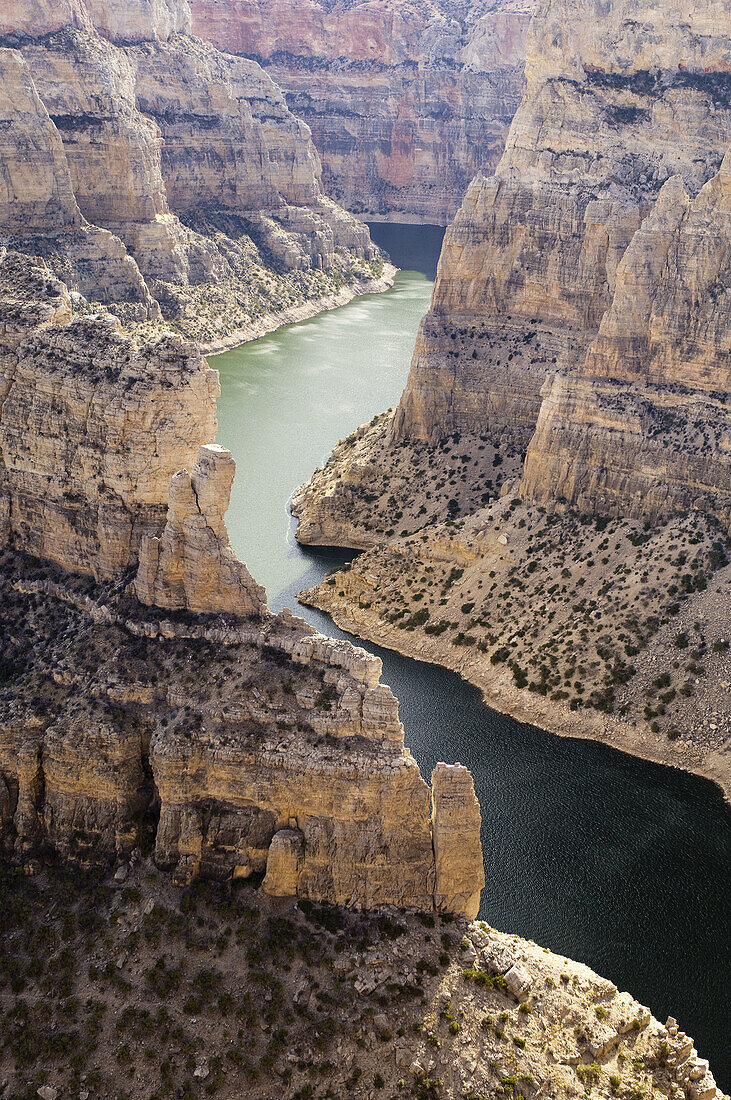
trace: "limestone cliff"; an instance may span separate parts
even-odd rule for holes
[[[118,321],[109,315],[73,318],[68,291],[47,269],[33,268],[21,256],[10,254],[0,261],[1,331],[0,340],[0,533],[28,552],[101,579],[117,575],[134,562],[142,535],[163,525],[171,476],[182,467],[192,466],[201,443],[215,435],[215,400],[218,390],[217,376],[195,349],[170,333],[142,347],[122,332]]]
[[[303,597],[364,637],[456,669],[481,687],[491,705],[558,732],[598,737],[653,759],[685,763],[731,788],[727,616],[731,468],[729,398],[729,146],[731,127],[728,24],[722,5],[710,0],[685,14],[673,3],[661,13],[634,0],[598,7],[547,0],[537,7],[528,36],[527,90],[494,176],[477,176],[445,238],[430,310],[422,325],[399,409],[355,431],[293,500],[301,541],[370,548],[339,580],[331,578]],[[644,609],[640,640],[626,617],[628,598]],[[707,652],[715,670],[706,686],[694,673]],[[697,636],[696,656],[682,667],[676,652]],[[634,547],[656,545],[639,574]],[[576,649],[596,649],[575,677]],[[563,645],[578,616],[586,620],[579,637]],[[585,526],[597,524],[589,553]],[[637,587],[616,602],[632,576]],[[629,526],[629,544],[613,536]]]
[[[546,393],[526,460],[520,491],[530,499],[552,506],[559,502],[601,514],[628,514],[652,520],[693,510],[714,514],[731,524],[731,234],[731,151],[718,172],[691,201],[678,176],[666,182],[652,211],[633,238],[617,269],[614,297],[579,372],[556,376]]]
[[[0,195],[0,233],[11,246],[45,256],[72,288],[93,301],[125,307],[127,320],[158,320],[160,310],[184,332],[216,344],[236,330],[244,339],[260,325],[271,328],[275,316],[314,301],[324,305],[344,288],[352,294],[377,286],[382,266],[365,227],[323,196],[318,158],[306,126],[291,114],[279,89],[255,62],[227,56],[191,36],[188,0],[135,0],[127,4],[98,0],[58,6],[17,0],[2,17],[0,71],[5,186]]]
[[[173,476],[170,486],[167,519],[162,535],[148,535],[143,539],[134,590],[142,603],[177,610],[189,608],[208,613],[228,612],[239,615],[261,614],[266,608],[265,591],[254,583],[244,564],[237,559],[229,541],[224,519],[229,502],[235,467],[231,452],[215,444],[202,445],[192,472],[183,469]]]
[[[512,124],[504,154],[493,176],[477,176],[445,238],[431,310],[425,321],[396,421],[397,437],[433,438],[457,430],[514,430],[525,446],[538,415],[541,386],[554,361],[569,368],[578,366],[612,299],[619,260],[668,178],[679,175],[692,197],[717,170],[731,138],[727,22],[723,0],[708,0],[687,14],[680,4],[665,8],[658,24],[656,10],[636,0],[613,4],[598,18],[595,4],[542,0],[535,12],[527,38],[526,94]]]
[[[471,4],[449,0],[363,0],[347,5],[311,0],[295,5],[277,0],[192,0],[194,31],[223,50],[257,59],[285,91],[289,108],[309,125],[323,164],[323,181],[329,194],[348,209],[372,220],[413,220],[445,224],[452,218],[472,177],[480,170],[493,171],[501,154],[509,125],[523,91],[524,43],[532,2],[519,0]]]
[[[230,452],[214,444],[217,375],[195,349],[171,334],[140,347],[109,314],[74,319],[69,292],[48,270],[12,253],[0,260],[0,317],[3,343],[0,364],[0,603],[2,617],[0,719],[0,838],[4,852],[19,861],[48,849],[85,865],[130,855],[146,829],[154,831],[156,860],[185,882],[202,873],[224,879],[265,871],[268,891],[360,907],[390,904],[476,915],[484,877],[479,839],[480,814],[470,777],[460,766],[439,765],[432,795],[405,745],[396,699],[380,680],[381,662],[345,643],[330,642],[287,612],[271,616],[263,592],[232,552],[224,522],[235,467]]]

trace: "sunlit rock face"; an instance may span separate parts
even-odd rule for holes
[[[0,701],[0,852],[21,862],[49,850],[87,867],[130,855],[145,828],[153,833],[156,861],[183,883],[202,873],[222,879],[265,872],[268,892],[360,907],[388,904],[476,916],[484,879],[479,837],[481,818],[471,779],[465,768],[440,765],[433,795],[405,744],[396,698],[380,680],[382,662],[349,644],[325,638],[290,613],[270,614],[265,595],[233,552],[224,522],[236,465],[230,452],[215,443],[218,377],[195,347],[170,333],[141,346],[109,314],[75,317],[70,291],[43,263],[4,251],[0,256],[0,658],[5,678]]]
[[[396,437],[432,438],[457,430],[515,431],[526,446],[540,409],[542,383],[557,368],[577,369],[612,303],[621,259],[667,180],[678,175],[691,200],[718,170],[731,136],[727,25],[720,0],[711,0],[684,14],[678,4],[661,12],[630,0],[603,6],[544,0],[536,9],[527,38],[526,94],[512,124],[505,152],[493,176],[477,176],[446,236],[430,313],[423,324],[408,382],[396,420]],[[538,339],[539,353],[525,343],[531,332]]]
[[[51,273],[15,253],[0,261],[0,287],[3,324],[0,361],[0,514],[5,516],[5,532],[12,545],[74,571],[105,578],[117,575],[135,561],[142,534],[164,524],[171,475],[184,466],[192,467],[201,444],[215,435],[215,403],[219,378],[197,351],[172,333],[142,347],[122,332],[119,323],[110,316],[73,318],[68,290]]]
[[[4,122],[0,187],[0,233],[14,248],[45,257],[72,288],[98,304],[124,305],[127,320],[181,319],[184,332],[205,338],[208,329],[244,328],[264,312],[284,309],[294,293],[301,299],[324,297],[348,282],[373,276],[366,263],[376,255],[366,226],[326,197],[321,184],[321,166],[307,126],[290,112],[280,89],[256,62],[223,54],[190,34],[191,16],[187,0],[88,0],[59,4],[12,3],[0,16],[0,118]],[[326,273],[302,282],[297,273]],[[217,308],[199,308],[209,294]]]
[[[656,519],[695,509],[717,515],[727,525],[731,520],[731,408],[729,404],[731,358],[731,152],[716,175],[691,200],[679,176],[666,182],[654,207],[625,252],[616,274],[614,298],[578,372],[557,375],[547,391],[527,455],[521,490],[529,498],[550,506],[567,503],[588,511]]]
[[[257,59],[285,91],[289,107],[310,126],[323,166],[323,181],[329,194],[351,211],[368,218],[446,223],[453,217],[471,179],[479,171],[493,171],[501,155],[510,123],[524,89],[525,36],[533,3],[529,0],[501,0],[496,4],[447,3],[442,0],[377,0],[334,6],[315,0],[294,5],[278,0],[238,0],[224,4],[214,0],[192,0],[194,32],[223,50]]]

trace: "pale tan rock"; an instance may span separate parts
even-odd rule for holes
[[[192,4],[194,32],[226,52],[257,58],[285,91],[290,108],[309,125],[322,162],[326,189],[333,198],[361,216],[446,223],[452,218],[470,181],[479,170],[492,171],[501,155],[509,124],[523,91],[524,42],[532,3],[472,4],[468,18],[461,19],[453,7],[438,0],[376,0],[367,4],[327,7],[313,0],[292,5],[284,0],[236,0],[225,5],[214,0],[197,0]]]
[[[21,38],[26,37],[33,38],[53,33],[70,26],[92,31],[92,24],[86,0],[5,0],[0,11],[0,36],[17,35]]]
[[[94,26],[99,33],[110,40],[124,45],[157,40],[167,41],[174,33],[190,33],[192,20],[188,0],[84,0]]]
[[[723,0],[709,0],[682,14],[678,3],[658,21],[656,11],[639,0],[622,0],[597,20],[591,1],[543,0],[536,9],[527,38],[527,92],[514,118],[503,156],[493,176],[477,175],[445,237],[431,309],[423,325],[395,423],[395,437],[434,440],[453,431],[511,431],[525,447],[538,415],[542,383],[557,368],[579,367],[613,295],[619,262],[666,180],[677,174],[692,197],[717,170],[731,138],[731,113],[723,90],[729,46]],[[530,332],[538,333],[539,355],[523,342]]]
[[[435,901],[437,909],[462,912],[471,919],[476,917],[479,907],[481,890],[485,883],[480,834],[481,814],[472,778],[468,770],[460,764],[450,765],[439,762],[432,773],[432,822],[436,870]]]
[[[78,206],[71,170],[60,135],[39,95],[26,62],[16,50],[0,49],[0,120],[2,124],[0,142],[0,230],[11,243],[31,253],[64,256],[65,273],[72,288],[93,296],[96,301],[140,302],[142,314],[154,317],[160,315],[139,270],[120,241],[104,230],[88,224]]]
[[[182,469],[171,479],[166,526],[161,535],[146,536],[141,542],[139,567],[134,586],[137,597],[143,602],[157,607],[208,613],[226,612],[240,616],[260,615],[267,608],[264,590],[254,583],[244,564],[238,561],[229,540],[224,521],[235,471],[235,463],[230,451],[216,444],[207,444],[201,447],[191,473]]]
[[[0,231],[16,249],[46,257],[71,288],[92,301],[121,306],[126,320],[158,322],[162,312],[188,334],[216,336],[221,341],[251,338],[259,325],[266,332],[310,302],[332,307],[337,297],[376,288],[379,272],[363,262],[377,257],[366,227],[323,195],[320,164],[307,127],[292,115],[280,90],[255,62],[225,55],[191,35],[187,0],[80,0],[52,6],[39,0],[24,7],[12,4],[7,40],[23,52],[25,69],[14,50],[0,53],[0,105],[2,168],[0,175]]]
[[[731,294],[731,156],[728,152],[719,171],[692,200],[678,176],[665,183],[656,204],[627,249],[618,268],[613,301],[578,373],[557,375],[547,388],[535,433],[527,453],[519,494],[543,504],[567,503],[586,511],[658,519],[690,510],[707,511],[731,523],[731,419],[725,398],[731,378]]]
[[[162,529],[171,474],[193,460],[203,440],[215,434],[215,400],[218,390],[217,373],[182,338],[170,334],[142,348],[122,333],[118,322],[110,316],[71,320],[67,294],[43,269],[35,269],[20,257],[6,256],[0,263],[0,289],[13,320],[0,363],[0,498],[9,514],[5,535],[10,544],[74,570],[100,577],[114,577],[136,561],[139,543],[146,531]],[[34,301],[39,285],[49,304],[45,311],[24,307],[28,298]],[[155,439],[155,453],[150,453],[150,437]]]
[[[273,897],[291,897],[297,895],[299,876],[305,861],[304,835],[297,829],[288,828],[280,830],[273,835],[267,854],[266,873],[262,888]]]

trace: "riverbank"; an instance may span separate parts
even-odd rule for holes
[[[347,304],[361,296],[381,293],[392,288],[398,268],[390,263],[384,261],[382,275],[371,279],[357,279],[332,293],[288,307],[280,311],[269,312],[221,337],[207,342],[203,340],[200,345],[202,353],[208,355],[219,354],[276,331],[280,328],[307,320],[321,313],[331,311]]]
[[[699,516],[680,517],[650,530],[632,521],[606,519],[596,523],[570,514],[549,517],[508,494],[458,521],[434,522],[380,542],[297,598],[331,616],[340,628],[405,656],[448,668],[479,689],[490,708],[557,735],[597,740],[641,758],[694,773],[717,783],[731,803],[731,686],[727,610],[731,589],[731,567],[718,524]],[[306,542],[321,542],[320,527],[329,545],[347,545],[358,509],[353,505],[346,523],[332,504],[335,494],[320,487],[322,471],[307,509]],[[384,519],[380,514],[368,533],[377,538]],[[399,522],[413,522],[413,508]],[[327,528],[319,519],[320,511],[329,518]]]
[[[444,643],[421,636],[417,639],[393,628],[381,618],[361,608],[348,614],[338,610],[314,588],[297,596],[301,604],[325,612],[340,629],[353,636],[413,659],[449,669],[480,690],[486,705],[494,710],[558,736],[599,741],[626,753],[661,765],[678,768],[712,781],[720,787],[727,802],[731,805],[731,781],[728,775],[728,764],[720,752],[717,759],[697,760],[684,742],[675,741],[663,752],[639,727],[611,716],[583,712],[579,714],[569,712],[544,697],[526,694],[511,685],[509,675],[503,672],[493,678],[485,675],[484,669],[468,659],[456,659]]]

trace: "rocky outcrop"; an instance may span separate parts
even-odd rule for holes
[[[192,471],[182,470],[173,476],[170,485],[167,521],[161,536],[151,535],[143,538],[134,590],[142,603],[175,610],[187,609],[202,613],[228,612],[239,616],[260,615],[266,608],[265,591],[254,583],[244,564],[237,559],[229,540],[224,520],[235,472],[235,463],[229,450],[215,444],[202,445]]]
[[[395,696],[380,682],[381,662],[350,646],[325,639],[288,612],[271,616],[264,595],[231,549],[224,521],[235,471],[231,453],[214,443],[217,375],[195,349],[172,334],[140,347],[111,316],[74,318],[69,290],[46,269],[14,253],[0,260],[0,547],[5,547],[0,572],[2,694],[0,698],[0,847],[20,861],[48,849],[85,865],[130,855],[145,831],[154,833],[156,861],[185,883],[201,873],[222,879],[266,872],[267,891],[364,908],[387,904],[476,915],[484,879],[479,842],[480,819],[471,781],[464,769],[440,766],[433,797],[406,747]]]
[[[323,179],[328,193],[347,208],[369,219],[415,220],[445,224],[452,218],[472,177],[479,171],[493,171],[501,154],[509,125],[523,91],[524,42],[532,3],[503,0],[497,4],[448,3],[443,0],[410,0],[407,4],[378,0],[335,6],[315,0],[296,5],[258,0],[192,0],[194,32],[223,50],[257,59],[285,91],[289,108],[309,125],[323,164]]]
[[[159,317],[159,308],[153,300],[136,264],[128,254],[122,241],[106,230],[89,224],[79,208],[69,164],[61,137],[38,93],[26,62],[16,50],[0,49],[0,105],[2,168],[0,174],[0,236],[34,255],[45,255],[76,289],[100,302],[134,303],[135,316],[155,319]]]
[[[125,307],[126,320],[157,321],[161,310],[186,333],[211,341],[311,300],[323,302],[349,284],[353,294],[375,286],[382,267],[365,226],[323,196],[319,161],[306,126],[291,114],[279,89],[255,62],[225,55],[191,36],[188,0],[136,0],[132,3],[81,2],[59,7],[39,4],[29,20],[29,5],[13,5],[5,18],[0,65],[4,110],[5,198],[0,190],[0,233],[10,245],[45,257],[72,288],[93,301]]]
[[[685,18],[673,4],[662,17],[636,0],[621,0],[597,18],[595,7],[547,0],[536,10],[528,37],[527,91],[494,177],[477,176],[445,238],[430,312],[423,321],[400,408],[353,433],[294,499],[301,541],[369,548],[341,578],[331,577],[301,597],[365,638],[450,667],[480,686],[491,706],[560,733],[597,737],[654,760],[682,763],[729,786],[727,630],[720,608],[727,599],[731,420],[729,416],[729,154],[728,39],[720,5],[710,0]],[[706,689],[687,679],[707,656],[716,669]],[[697,633],[697,656],[682,667],[676,651],[690,644],[690,629]],[[657,548],[637,572],[637,549],[652,542]],[[576,679],[577,648],[588,656]],[[645,626],[626,612],[641,606]],[[585,621],[580,636],[569,641],[579,617]],[[588,525],[593,525],[592,550],[586,550]],[[627,527],[629,544],[614,535]]]
[[[481,815],[472,777],[467,769],[461,765],[446,765],[440,761],[432,773],[432,826],[436,874],[435,893],[438,909],[478,914],[481,891],[484,882],[480,836]]]
[[[717,0],[695,9],[686,21],[675,10],[658,26],[655,13],[635,0],[623,0],[597,21],[593,7],[546,0],[536,9],[528,36],[527,93],[514,119],[503,157],[493,177],[478,174],[445,238],[430,310],[419,330],[407,384],[387,434],[369,431],[358,447],[357,463],[343,450],[296,500],[302,541],[336,543],[365,547],[384,540],[407,515],[401,534],[427,522],[435,511],[433,491],[413,518],[414,493],[408,479],[388,480],[405,465],[404,446],[418,465],[423,444],[433,452],[427,465],[436,475],[447,441],[464,439],[464,486],[449,477],[449,497],[441,496],[442,518],[455,516],[507,489],[474,451],[495,463],[531,450],[521,490],[541,503],[568,502],[588,511],[661,517],[689,506],[727,517],[728,279],[726,169],[719,169],[731,137],[727,36]],[[391,497],[391,506],[376,517],[370,502]]]
[[[192,467],[201,443],[215,435],[215,400],[218,390],[217,376],[196,350],[171,333],[143,346],[123,333],[118,321],[109,315],[73,319],[68,291],[47,269],[34,268],[23,257],[10,254],[0,262],[3,331],[0,337],[0,512],[7,541],[28,552],[101,579],[116,576],[135,562],[142,535],[163,525],[171,476],[182,467]]]
[[[628,514],[652,520],[693,510],[714,514],[728,524],[731,520],[731,408],[729,404],[731,335],[731,152],[718,172],[692,200],[677,176],[665,183],[655,206],[625,252],[616,275],[614,297],[579,373],[556,376],[547,391],[526,460],[520,492],[543,505],[568,504],[599,514]]]
[[[554,365],[571,369],[578,367],[612,300],[619,262],[666,180],[678,175],[692,197],[718,169],[731,136],[731,113],[728,108],[728,48],[721,2],[710,0],[681,18],[680,8],[665,13],[658,29],[655,11],[638,0],[626,0],[596,19],[594,5],[542,0],[535,12],[527,38],[527,92],[511,127],[504,154],[493,177],[477,176],[446,235],[430,313],[425,320],[395,424],[397,438],[432,438],[457,430],[500,432],[515,422],[524,446],[540,409],[540,388]],[[541,346],[541,356],[522,346],[532,335]]]
[[[326,1064],[329,1092],[362,1100],[375,1090],[388,1097],[430,1091],[444,1097],[498,1097],[514,1093],[574,1098],[589,1088],[595,1100],[609,1100],[618,1093],[689,1100],[723,1100],[708,1062],[672,1016],[662,1025],[642,1003],[590,969],[526,938],[492,929],[484,922],[404,912],[352,912],[306,902],[282,905],[268,872],[262,889],[240,880],[234,888],[178,889],[139,852],[112,875],[87,883],[78,875],[68,891],[66,874],[38,868],[31,878],[0,867],[6,913],[0,935],[0,950],[6,972],[26,977],[22,992],[7,980],[0,991],[5,1021],[0,1066],[11,1091],[21,1089],[29,1067],[42,1067],[44,1038],[50,1028],[60,1049],[47,1073],[40,1100],[60,1091],[89,1046],[84,1037],[74,1046],[58,1038],[69,1034],[69,1003],[97,989],[110,1003],[106,1014],[98,1010],[93,1052],[100,1066],[114,1065],[124,1035],[123,1059],[136,1069],[128,1087],[131,1100],[144,1100],[157,1086],[170,1043],[139,1006],[162,994],[166,1023],[181,1042],[195,1044],[195,1056],[187,1065],[171,1059],[164,1074],[173,1092],[187,1081],[214,1083],[221,1100],[250,1094],[296,1100],[310,1089],[313,1065]],[[287,875],[301,857],[301,832],[287,827],[274,835],[269,858]],[[718,1077],[728,1069],[721,1028],[706,1030],[696,1045],[711,1054]],[[257,1015],[285,1020],[288,1046],[259,1044]],[[247,1039],[240,1054],[231,1040],[232,1001]],[[44,974],[31,964],[36,930],[46,944]],[[44,1021],[23,1007],[40,1001],[47,1006]],[[91,925],[104,929],[104,937],[89,933]],[[272,988],[261,992],[268,974]]]
[[[479,808],[466,770],[440,765],[435,774],[434,799],[404,743],[396,699],[379,681],[382,663],[347,644],[330,642],[287,613],[274,618],[262,607],[258,619],[172,619],[107,592],[101,599],[80,582],[5,554],[1,576],[4,668],[13,670],[2,704],[0,768],[5,793],[1,842],[11,858],[25,860],[48,848],[83,866],[126,857],[151,831],[157,864],[184,884],[200,874],[224,880],[265,872],[265,889],[274,895],[302,897],[360,908],[388,904],[476,916],[484,878],[479,840]],[[29,630],[35,637],[32,664],[22,668]]]

